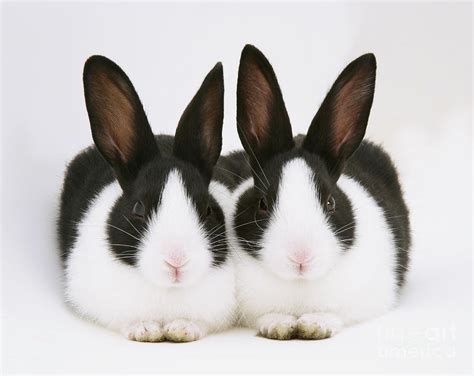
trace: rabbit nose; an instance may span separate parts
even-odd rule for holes
[[[187,259],[184,253],[181,249],[172,247],[171,249],[170,249],[166,252],[165,253],[163,258],[166,264],[167,264],[171,267],[176,268],[182,267],[187,261]]]
[[[307,265],[313,258],[313,257],[309,251],[303,250],[298,250],[287,256],[289,260],[293,263],[297,270],[298,274],[302,274],[306,271],[307,267]]]
[[[293,254],[288,255],[288,259],[294,263],[299,264],[304,264],[309,262],[313,258],[310,252],[306,250],[297,250],[292,253]]]
[[[182,267],[186,264],[187,264],[188,260],[181,256],[177,256],[173,255],[172,256],[165,258],[164,261],[169,267],[176,269],[178,269]]]
[[[177,269],[181,268],[184,264],[171,262],[166,260],[164,260],[165,264],[171,268],[176,269]]]
[[[170,268],[170,276],[173,282],[177,283],[181,282],[182,275],[183,273],[181,268],[185,265],[187,264],[188,260],[185,259],[181,254],[171,253],[168,257],[164,259],[164,263]]]

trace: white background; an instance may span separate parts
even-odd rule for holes
[[[256,372],[407,371],[456,372],[471,369],[472,330],[471,161],[472,4],[353,3],[277,4],[92,4],[2,4],[2,12],[2,270],[2,370],[14,372],[69,372],[213,371]],[[305,132],[327,90],[345,65],[364,52],[375,52],[378,62],[376,93],[367,136],[383,144],[397,162],[412,215],[414,242],[411,273],[399,307],[383,317],[349,328],[330,340],[277,342],[258,338],[250,330],[236,329],[188,345],[130,343],[114,333],[80,320],[63,305],[55,230],[58,196],[66,163],[91,140],[82,87],[82,70],[85,59],[92,54],[103,54],[116,61],[129,75],[143,102],[155,133],[173,133],[180,115],[211,67],[219,60],[224,63],[226,91],[224,135],[224,153],[240,146],[235,129],[235,88],[240,51],[247,42],[259,47],[271,61],[279,79],[295,133]]]

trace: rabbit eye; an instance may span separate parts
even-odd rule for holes
[[[139,218],[143,219],[145,216],[145,208],[144,204],[140,201],[137,201],[134,205],[132,211],[133,215]]]
[[[326,201],[326,208],[329,213],[333,213],[335,210],[335,206],[336,204],[334,198],[331,196],[330,195]]]
[[[268,210],[268,206],[265,198],[261,198],[259,202],[259,211],[262,213],[266,213]]]

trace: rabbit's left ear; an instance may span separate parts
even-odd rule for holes
[[[222,131],[224,111],[224,89],[223,68],[221,63],[217,63],[204,80],[200,88],[187,107],[181,117],[175,135],[174,150],[173,152],[175,156],[195,166],[206,179],[210,180],[213,168],[219,158],[222,146]]]
[[[328,93],[311,124],[303,144],[304,148],[321,156],[327,164],[329,171],[333,176],[338,177],[346,160],[353,154],[360,144],[365,134],[367,123],[373,100],[376,74],[376,60],[374,55],[370,53],[362,56],[350,63],[339,76]]]

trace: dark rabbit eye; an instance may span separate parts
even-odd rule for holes
[[[335,210],[335,206],[336,204],[334,198],[331,196],[330,195],[326,201],[326,208],[329,213],[333,213]]]
[[[259,211],[262,213],[266,213],[268,210],[268,206],[265,198],[261,198],[259,202]]]
[[[145,216],[145,208],[144,204],[140,201],[138,201],[134,204],[132,212],[133,214],[133,215],[139,218],[144,218]]]

